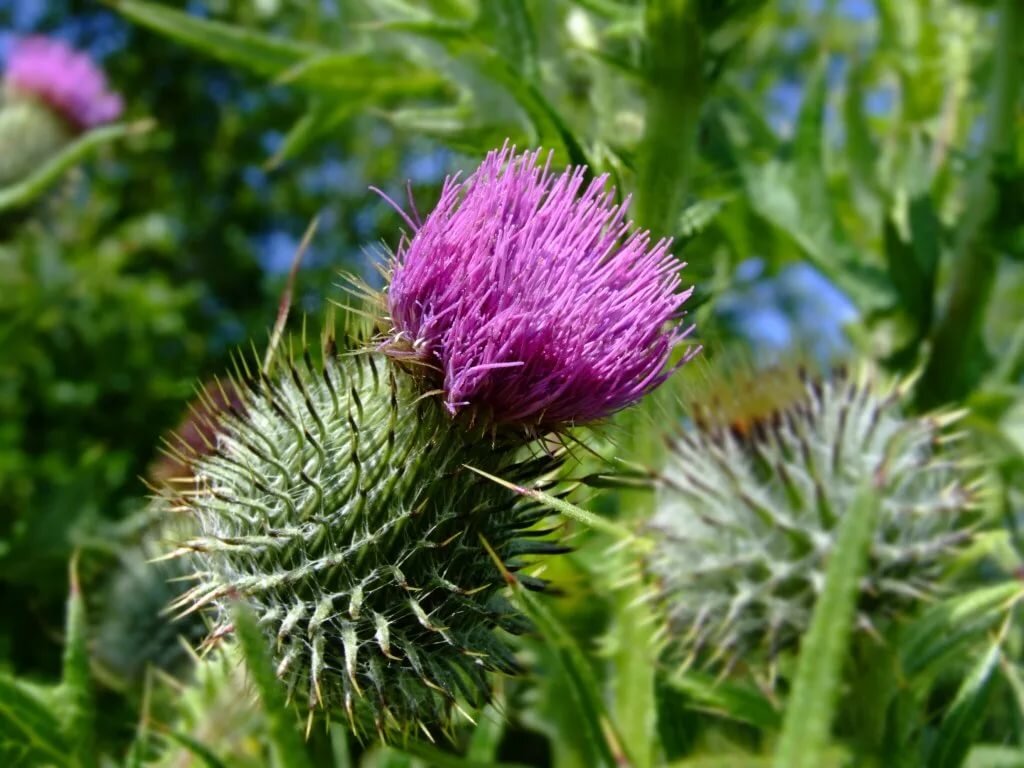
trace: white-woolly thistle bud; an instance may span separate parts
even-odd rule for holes
[[[241,403],[222,397],[215,450],[195,460],[193,489],[180,492],[184,508],[194,516],[198,532],[180,550],[198,555],[198,582],[177,605],[183,610],[215,607],[214,637],[230,634],[231,601],[241,597],[251,603],[276,652],[277,670],[293,699],[311,708],[342,709],[354,727],[390,738],[423,728],[446,727],[461,701],[476,707],[488,699],[491,688],[488,671],[515,672],[517,665],[503,632],[524,630],[524,620],[500,594],[505,580],[483,541],[515,572],[520,556],[553,552],[560,549],[529,530],[546,514],[543,509],[465,468],[470,464],[524,486],[545,481],[561,461],[544,453],[532,457],[454,421],[437,397],[422,396],[414,381],[379,352],[362,352],[314,365],[307,354],[273,380],[262,374],[240,386]],[[537,588],[544,583],[522,575],[522,584]]]
[[[921,597],[935,593],[944,564],[967,536],[968,511],[978,495],[970,472],[942,447],[943,429],[951,419],[943,415],[903,416],[900,409],[901,386],[884,384],[866,366],[816,379],[794,366],[731,381],[695,410],[694,425],[673,438],[661,479],[656,513],[650,523],[656,544],[647,561],[666,613],[670,643],[681,661],[715,665],[769,658],[793,644],[807,628],[840,521],[864,482],[874,481],[883,501],[859,603],[861,627],[874,628]]]

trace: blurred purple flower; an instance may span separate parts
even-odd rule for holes
[[[466,181],[447,177],[438,204],[422,224],[405,217],[414,234],[401,240],[386,300],[394,329],[386,347],[391,354],[438,368],[447,407],[453,413],[469,406],[494,422],[552,429],[602,418],[631,404],[662,383],[675,369],[668,364],[674,348],[692,329],[678,326],[681,308],[693,289],[679,291],[682,264],[672,256],[668,238],[651,245],[650,234],[625,220],[628,201],[616,206],[603,175],[586,184],[584,167],[571,167],[559,174],[550,170],[550,157],[541,165],[539,151],[517,155],[508,145],[491,153]]]
[[[121,114],[123,107],[121,97],[108,89],[104,74],[87,55],[79,52],[58,39],[36,36],[22,39],[16,43],[11,51],[4,79],[5,85],[14,91],[32,95],[45,102],[77,130],[82,131],[113,120]]]

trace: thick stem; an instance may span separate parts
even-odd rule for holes
[[[699,115],[706,90],[702,35],[692,0],[648,0],[645,19],[648,47],[645,133],[639,156],[635,215],[640,224],[660,236],[675,234],[687,190],[687,184],[693,173]]]
[[[969,186],[968,207],[961,222],[955,247],[949,291],[945,307],[931,337],[931,354],[918,390],[918,404],[929,408],[967,395],[977,374],[975,353],[982,342],[983,325],[998,266],[998,255],[989,238],[988,226],[996,209],[997,194],[991,177],[998,161],[1013,150],[1015,110],[1024,68],[1019,41],[1024,38],[1024,4],[1019,0],[1001,0],[999,14],[999,36],[995,53],[994,69],[985,124],[987,135]]]

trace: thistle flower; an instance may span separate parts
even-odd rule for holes
[[[938,592],[938,578],[950,557],[968,537],[968,514],[979,496],[976,478],[944,448],[943,428],[952,420],[947,413],[915,417],[900,414],[901,386],[885,386],[865,367],[818,380],[791,368],[733,381],[734,398],[714,396],[709,407],[697,409],[694,428],[675,437],[661,479],[657,510],[650,523],[656,545],[646,560],[666,612],[669,642],[685,663],[769,659],[794,644],[807,628],[841,518],[865,481],[880,483],[881,509],[859,602],[859,626],[872,632],[921,599]]]
[[[691,291],[679,291],[681,264],[671,254],[667,238],[652,245],[649,232],[636,229],[625,219],[628,201],[615,205],[605,174],[588,183],[584,167],[553,173],[538,151],[518,155],[508,145],[488,154],[481,166],[463,182],[449,176],[435,208],[420,225],[407,218],[413,236],[402,237],[386,298],[392,329],[385,348],[391,355],[424,364],[425,369],[435,371],[449,412],[470,408],[494,424],[515,424],[551,429],[602,418],[633,403],[663,382],[673,370],[669,363],[674,347],[690,332],[674,323]]]
[[[197,531],[178,551],[200,562],[195,585],[176,605],[184,612],[214,607],[213,639],[230,634],[231,601],[242,597],[251,604],[276,651],[277,670],[293,698],[312,709],[342,710],[357,730],[375,730],[383,739],[448,725],[461,702],[479,706],[490,697],[489,671],[515,672],[517,666],[504,633],[522,631],[526,622],[501,595],[505,579],[481,540],[514,572],[523,566],[519,557],[561,551],[530,528],[547,514],[543,508],[465,468],[470,464],[521,485],[545,484],[561,460],[543,453],[532,458],[455,424],[436,399],[422,397],[414,381],[379,352],[364,352],[314,365],[308,357],[290,364],[281,378],[259,377],[237,385],[242,403],[223,397],[210,433],[216,435],[217,451],[195,457],[193,488],[168,492],[192,518]],[[521,584],[539,589],[544,583],[520,574]],[[208,398],[208,413],[219,407]]]
[[[59,40],[42,37],[31,37],[19,41],[11,52],[0,96],[0,186],[16,182],[31,173],[68,143],[76,134],[117,117],[122,109],[121,97],[109,91],[103,74],[86,55],[78,53]]]
[[[108,89],[104,74],[87,55],[76,51],[58,39],[37,36],[23,39],[13,46],[3,83],[10,94],[31,96],[42,101],[61,116],[76,131],[83,131],[113,120],[121,114],[123,107],[121,97]]]

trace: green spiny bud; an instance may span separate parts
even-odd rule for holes
[[[72,137],[71,131],[61,117],[40,100],[26,96],[15,96],[12,92],[0,97],[0,187],[12,184],[33,173],[47,160],[58,152]]]
[[[466,469],[469,464],[524,486],[550,476],[560,460],[548,455],[528,456],[452,419],[438,399],[420,394],[414,378],[403,374],[381,353],[364,352],[314,365],[307,354],[274,381],[262,373],[242,386],[242,402],[223,409],[216,427],[216,451],[195,458],[193,488],[180,492],[184,508],[194,516],[197,532],[179,551],[197,554],[201,569],[195,586],[177,603],[186,612],[212,605],[217,611],[212,638],[230,634],[231,601],[242,596],[251,603],[275,650],[277,670],[292,697],[312,708],[342,708],[356,730],[370,725],[382,738],[448,724],[459,701],[480,706],[489,696],[488,670],[514,671],[517,665],[502,631],[522,631],[525,621],[500,594],[505,581],[482,540],[514,571],[522,566],[519,557],[558,549],[526,532],[546,514],[542,508]],[[542,586],[541,582],[520,575],[525,586]]]
[[[657,510],[650,524],[656,544],[647,561],[667,615],[670,643],[685,662],[727,663],[773,656],[793,644],[807,628],[841,517],[865,482],[874,482],[881,492],[882,508],[861,590],[858,621],[869,631],[923,597],[934,594],[943,566],[968,536],[966,512],[977,499],[977,491],[964,465],[943,449],[943,429],[953,420],[949,415],[903,416],[900,411],[901,386],[883,384],[866,367],[816,380],[794,367],[737,379],[695,411],[693,428],[675,437],[660,482]]]

